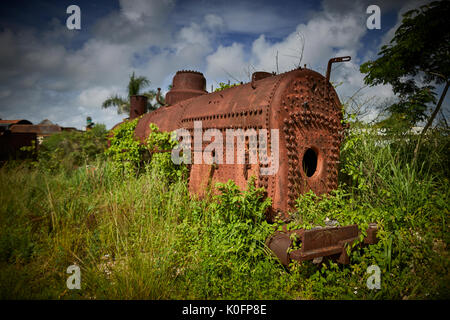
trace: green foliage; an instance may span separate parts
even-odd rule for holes
[[[109,96],[102,104],[102,108],[116,107],[117,108],[117,112],[118,114],[129,113],[130,111],[130,105],[129,98],[124,98],[116,94]]]
[[[420,169],[414,169],[409,165],[412,154],[411,141],[402,137],[380,135],[377,128],[359,127],[351,129],[341,148],[341,186],[329,195],[317,196],[310,192],[297,199],[297,211],[292,226],[308,228],[316,226],[325,226],[327,222],[333,221],[339,225],[357,224],[364,235],[369,223],[376,222],[379,229],[378,234],[379,242],[362,249],[356,246],[351,249],[351,266],[341,267],[330,261],[325,261],[320,270],[310,270],[307,281],[307,293],[317,298],[371,299],[376,298],[390,299],[429,298],[447,297],[449,293],[447,269],[450,265],[448,254],[445,249],[450,240],[447,234],[449,206],[448,170],[443,168],[431,170],[435,165],[435,160],[421,155],[422,163]],[[382,287],[380,291],[370,291],[365,285],[367,267],[372,264],[378,265],[381,269]],[[431,148],[433,141],[448,144],[448,134],[434,131],[435,137],[428,137],[426,148]],[[447,152],[439,149],[441,156]],[[427,153],[430,149],[421,151]]]
[[[271,228],[265,220],[265,214],[271,203],[270,198],[264,198],[264,189],[255,187],[254,179],[251,179],[248,184],[247,190],[242,192],[234,183],[232,180],[225,184],[218,183],[217,186],[220,194],[213,197],[213,202],[210,208],[210,213],[206,220],[206,227],[205,229],[207,236],[205,240],[209,242],[209,249],[214,249],[209,253],[214,253],[219,262],[228,259],[232,256],[239,262],[242,268],[249,268],[259,259],[264,257],[265,251],[264,241],[270,233]]]
[[[145,77],[141,76],[140,77],[136,77],[134,71],[130,77],[130,80],[127,86],[128,92],[128,97],[130,97],[134,95],[138,95],[140,93],[141,89],[150,85],[150,81]]]
[[[426,120],[427,110],[427,105],[436,103],[435,94],[432,90],[433,89],[430,85],[419,89],[416,89],[414,93],[407,96],[403,96],[400,101],[389,106],[388,110],[394,117],[394,121],[398,121],[403,124],[410,126],[412,126],[418,122]],[[390,128],[390,125],[384,127]]]
[[[298,198],[289,228],[311,228],[334,223],[345,225],[356,223],[364,234],[369,223],[377,222],[379,243],[374,245],[349,247],[351,265],[339,265],[326,257],[318,265],[308,261],[301,264],[293,262],[287,269],[269,252],[264,240],[280,226],[266,223],[265,214],[271,200],[264,197],[264,190],[256,188],[252,178],[245,190],[241,190],[231,181],[218,185],[200,200],[189,194],[185,169],[174,167],[169,152],[155,152],[173,148],[175,144],[170,135],[151,124],[151,134],[144,145],[133,139],[136,120],[123,123],[114,134],[109,159],[98,159],[88,167],[80,167],[69,174],[63,167],[55,167],[51,172],[22,163],[0,168],[0,261],[0,298],[41,299],[448,299],[450,295],[448,218],[449,214],[448,157],[449,136],[447,131],[434,129],[426,135],[418,158],[421,165],[414,168],[410,166],[415,139],[405,133],[384,135],[371,126],[354,123],[346,136],[341,149],[340,187],[332,193],[318,196],[310,192]],[[81,291],[66,289],[67,267],[75,263],[80,264],[82,275]],[[378,265],[381,271],[381,290],[369,290],[366,285],[369,265]],[[119,166],[124,169],[129,162],[132,174],[127,175],[117,174]]]
[[[107,145],[107,133],[105,125],[99,124],[94,126],[91,130],[84,132],[70,131],[66,131],[52,135],[44,139],[39,147],[38,154],[39,167],[45,170],[58,171],[61,169],[68,171],[96,160],[98,157],[102,157],[104,151]]]
[[[388,108],[391,113],[400,114],[412,125],[427,118],[427,106],[435,102],[435,84],[449,83],[450,71],[450,63],[448,57],[450,50],[450,28],[446,17],[450,14],[450,3],[446,1],[437,1],[404,13],[402,23],[396,31],[391,43],[382,47],[377,60],[367,62],[361,65],[361,72],[366,74],[365,83],[370,85],[385,84],[392,84],[393,91],[399,95],[400,101]]]
[[[182,178],[188,178],[188,173],[187,168],[184,164],[178,165],[174,164],[171,158],[171,151],[177,146],[178,142],[170,132],[161,132],[155,124],[150,124],[151,133],[147,139],[147,147],[150,153],[151,158],[150,163],[150,168],[156,168],[161,174],[169,179],[169,181],[176,181]]]
[[[102,104],[102,108],[116,107],[118,114],[130,112],[130,97],[134,95],[143,95],[148,98],[147,105],[147,110],[150,111],[155,110],[159,107],[158,103],[152,104],[152,100],[156,97],[156,90],[149,90],[145,92],[141,92],[144,88],[150,86],[150,81],[146,77],[142,76],[136,77],[134,71],[130,76],[130,78],[127,86],[128,96],[125,98],[120,96],[116,94],[112,95],[105,100]]]
[[[145,143],[141,143],[135,136],[135,129],[139,119],[124,122],[114,129],[110,138],[110,147],[105,151],[105,155],[110,159],[115,166],[118,172],[124,173],[127,176],[139,173],[144,170],[150,170],[155,167],[163,175],[169,178],[171,182],[187,176],[187,168],[183,165],[175,165],[171,158],[171,151],[178,143],[172,136],[171,132],[161,132],[155,124],[150,124],[151,132]]]
[[[247,190],[241,191],[231,180],[224,184],[218,182],[217,186],[219,193],[213,197],[212,201],[195,207],[191,214],[183,215],[183,220],[177,231],[180,236],[176,250],[179,254],[177,260],[180,270],[179,274],[180,280],[188,285],[185,289],[190,292],[188,297],[220,299],[264,298],[269,292],[271,296],[285,297],[285,293],[278,291],[278,287],[282,283],[282,279],[271,279],[270,274],[282,271],[278,262],[271,257],[265,245],[265,240],[274,230],[272,226],[266,222],[265,217],[266,210],[271,205],[271,200],[264,197],[264,188],[255,188],[254,180],[250,179]]]
[[[170,292],[165,290],[165,286],[173,282],[170,259],[166,258],[171,251],[174,235],[173,230],[177,212],[188,205],[186,184],[182,182],[169,184],[166,179],[155,171],[150,171],[138,177],[130,177],[123,180],[115,174],[114,166],[107,162],[96,162],[93,170],[76,170],[69,176],[62,172],[51,174],[24,166],[0,169],[0,179],[5,187],[0,194],[0,223],[4,226],[0,231],[0,298],[16,298],[69,299],[80,298],[89,299],[106,297],[113,298],[170,298]],[[66,268],[76,262],[82,269],[82,291],[67,290],[65,283],[67,277]]]
[[[148,151],[145,145],[135,138],[134,134],[139,118],[130,121],[126,121],[122,123],[113,130],[112,131],[112,136],[109,137],[110,144],[109,148],[106,149],[105,154],[112,162],[119,171],[129,175],[136,173],[136,170],[140,168],[144,159],[144,155],[148,153]]]
[[[78,170],[68,177],[61,173],[50,175],[40,171],[23,167],[0,169],[0,180],[5,188],[0,194],[0,221],[4,227],[0,231],[0,264],[2,271],[0,278],[0,297],[5,298],[99,299],[172,299],[201,298],[288,298],[288,286],[295,287],[296,278],[291,279],[277,261],[265,253],[264,239],[273,230],[263,219],[270,200],[264,200],[262,190],[250,185],[248,191],[241,192],[232,182],[219,186],[220,193],[212,199],[200,201],[189,198],[186,181],[180,180],[172,183],[154,167],[140,175],[123,178],[116,175],[110,162],[98,162],[94,171]],[[65,285],[67,277],[66,268],[75,262],[80,265],[82,274],[81,291],[67,290]]]
[[[30,146],[24,146],[20,148],[20,152],[19,155],[23,157],[25,159],[36,159],[37,157],[37,151],[36,140],[32,140]]]
[[[242,83],[227,84],[227,83],[220,82],[219,85],[220,86],[213,91],[215,92],[222,91],[222,90],[238,86]]]

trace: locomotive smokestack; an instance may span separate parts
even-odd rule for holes
[[[184,100],[194,97],[202,95],[207,93],[206,88],[206,80],[202,73],[194,71],[183,71],[185,70],[177,72],[173,79],[172,88],[166,95],[166,102],[168,105],[172,105]]]
[[[130,114],[129,119],[131,120],[136,118],[146,113],[147,105],[147,100],[148,100],[146,96],[138,95],[134,95],[130,97]]]

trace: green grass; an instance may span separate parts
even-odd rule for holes
[[[405,144],[381,143],[374,134],[368,132],[351,134],[342,146],[340,188],[328,196],[318,197],[310,193],[299,198],[294,216],[296,226],[309,227],[323,225],[326,218],[337,220],[340,224],[357,223],[363,228],[370,222],[378,222],[380,241],[375,245],[351,250],[351,265],[343,266],[328,260],[319,265],[307,262],[284,268],[265,247],[264,240],[278,227],[265,222],[264,213],[271,200],[263,198],[262,191],[251,186],[243,193],[231,182],[220,186],[221,194],[200,200],[189,197],[186,180],[166,176],[154,163],[143,168],[140,174],[121,174],[113,162],[99,160],[89,166],[71,170],[63,169],[50,171],[26,162],[9,164],[0,168],[0,299],[433,299],[450,297],[449,284],[448,228],[449,194],[447,168],[438,164],[447,161],[445,152],[436,147],[436,139],[442,144],[448,140],[447,134],[432,137],[424,145],[419,168],[411,168],[408,157],[411,147]],[[81,269],[81,290],[66,289],[67,267],[77,263]],[[367,267],[374,264],[381,268],[381,290],[370,290],[366,287]]]

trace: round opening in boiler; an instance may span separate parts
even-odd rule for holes
[[[302,163],[303,169],[307,177],[309,177],[313,176],[317,169],[317,161],[318,159],[317,154],[313,149],[309,148],[304,154]]]

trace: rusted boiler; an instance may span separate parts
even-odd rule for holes
[[[252,175],[256,177],[258,185],[266,188],[268,194],[273,200],[273,214],[280,213],[284,215],[292,208],[298,195],[311,189],[318,194],[326,193],[337,187],[337,176],[339,156],[339,148],[343,132],[341,104],[333,87],[325,77],[314,71],[304,68],[277,75],[263,72],[254,73],[251,82],[217,92],[206,93],[206,81],[201,73],[190,71],[180,71],[174,76],[172,89],[167,93],[166,100],[168,105],[145,115],[140,119],[136,129],[136,136],[143,140],[150,134],[149,123],[155,123],[161,130],[169,131],[184,127],[194,135],[194,121],[202,121],[202,131],[212,128],[220,130],[225,137],[225,130],[240,128],[244,130],[279,129],[279,167],[276,175],[261,175],[259,167],[268,165],[259,162],[255,164],[192,164],[190,172],[189,186],[192,193],[202,194],[209,183],[222,182],[232,179],[241,187],[245,188],[248,180]],[[267,137],[270,148],[270,130]],[[204,147],[209,143],[203,142]]]
[[[332,62],[349,61],[350,57],[330,59],[326,77],[310,69],[301,68],[277,75],[264,72],[254,72],[251,82],[220,91],[211,93],[206,92],[206,81],[202,73],[191,71],[178,71],[174,77],[172,89],[166,95],[167,105],[141,117],[136,128],[135,134],[142,142],[150,133],[149,123],[155,123],[162,131],[171,131],[181,128],[187,129],[194,138],[194,124],[201,122],[202,133],[209,129],[217,129],[225,136],[227,130],[236,129],[261,131],[268,130],[267,144],[268,156],[274,162],[271,146],[273,130],[278,130],[278,170],[273,174],[262,174],[262,169],[273,164],[259,157],[257,163],[248,163],[249,153],[248,137],[244,143],[245,163],[230,164],[225,162],[219,164],[193,163],[190,167],[189,188],[191,193],[202,195],[209,186],[213,187],[216,182],[225,182],[231,179],[242,188],[246,187],[251,176],[255,176],[257,185],[266,189],[268,196],[272,198],[272,209],[269,215],[269,221],[279,216],[287,220],[299,194],[312,190],[317,194],[327,193],[337,187],[337,180],[340,146],[343,134],[341,103],[329,79]],[[304,242],[304,251],[288,254],[288,248],[291,244],[289,231],[278,233],[267,242],[269,246],[286,265],[291,259],[302,261],[328,255],[338,254],[342,263],[348,262],[344,247],[346,243],[354,241],[359,235],[358,227],[354,226],[323,228],[316,230],[304,230],[298,235]],[[146,101],[144,97],[136,96],[131,99],[130,119],[142,115]],[[192,143],[193,153],[203,151],[211,141],[203,141],[200,148]],[[373,242],[376,228],[372,226],[368,243]],[[233,147],[236,155],[238,151],[236,142]]]

